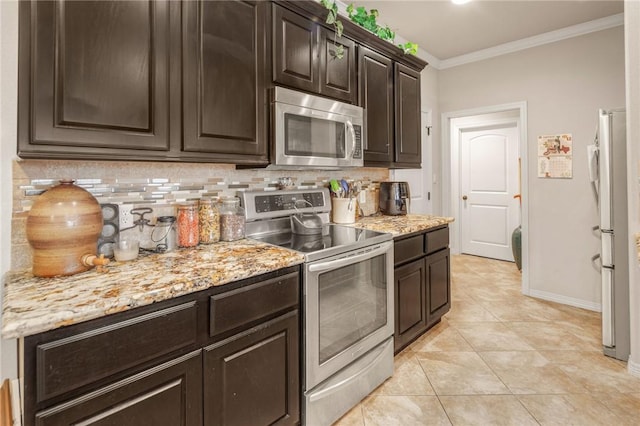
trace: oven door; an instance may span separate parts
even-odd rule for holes
[[[392,336],[394,331],[393,322],[393,241],[388,241],[318,261],[306,263],[304,276],[305,338],[305,366],[306,390],[310,390]]]

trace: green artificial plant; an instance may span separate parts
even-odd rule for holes
[[[353,22],[384,40],[394,43],[395,39],[395,33],[388,25],[382,26],[377,23],[379,13],[377,9],[372,9],[368,11],[362,6],[356,7],[352,4],[348,4],[347,11],[349,19]],[[333,53],[336,58],[342,58],[344,54],[344,47],[336,42],[337,38],[342,36],[343,30],[343,24],[338,18],[338,8],[335,0],[320,0],[320,2],[328,11],[326,23],[333,26],[335,34],[334,41],[336,45],[336,49]],[[408,42],[397,45],[406,54],[416,55],[418,47],[417,43]]]
[[[343,26],[342,22],[338,18],[338,8],[335,0],[320,0],[321,4],[328,10],[327,18],[326,19],[326,23],[334,27],[334,44],[336,48],[332,53],[336,59],[342,59],[344,55],[344,46],[337,43],[337,38],[341,37],[343,32]]]

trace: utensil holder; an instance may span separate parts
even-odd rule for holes
[[[350,224],[355,222],[356,200],[352,198],[332,198],[332,221],[335,223],[346,224]]]

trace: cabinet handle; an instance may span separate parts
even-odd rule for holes
[[[465,194],[462,198],[462,200],[466,201],[468,198]]]

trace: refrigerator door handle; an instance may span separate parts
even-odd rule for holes
[[[613,311],[614,309],[613,286],[614,285],[613,278],[613,269],[608,267],[603,267],[602,270],[602,342],[605,347],[615,347],[615,336],[614,331],[615,327]]]
[[[604,267],[614,267],[614,254],[613,250],[614,244],[614,237],[613,233],[604,231],[601,234],[601,262]]]

